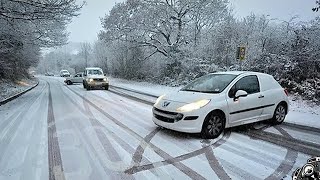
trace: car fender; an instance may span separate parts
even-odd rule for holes
[[[210,113],[214,111],[222,111],[224,113],[225,117],[225,124],[227,128],[229,125],[229,115],[228,117],[229,112],[227,102],[225,99],[224,95],[222,95],[213,99],[211,99],[210,103],[206,106],[205,107],[203,112],[205,115],[203,119],[204,122],[205,117]]]

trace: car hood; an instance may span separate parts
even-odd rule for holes
[[[192,103],[201,100],[205,99],[209,99],[209,100],[216,97],[220,96],[220,94],[206,93],[195,92],[185,91],[180,91],[172,93],[171,93],[164,96],[162,100],[170,101],[174,102],[183,103]]]
[[[103,75],[89,75],[88,78],[107,78]]]

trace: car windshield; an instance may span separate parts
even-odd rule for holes
[[[88,70],[88,74],[93,75],[101,75],[104,73],[100,70],[96,69],[92,70]]]
[[[225,74],[211,74],[202,77],[192,82],[180,90],[183,91],[201,92],[204,93],[219,93],[223,91],[230,83],[236,76],[237,75]]]
[[[61,72],[63,73],[69,73],[69,72],[65,70],[63,71]]]

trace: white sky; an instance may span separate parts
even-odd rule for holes
[[[241,18],[248,15],[252,12],[256,14],[266,14],[271,16],[271,18],[277,18],[281,20],[289,20],[291,16],[298,15],[301,20],[308,20],[312,19],[316,16],[320,15],[320,11],[316,13],[311,10],[315,5],[315,0],[230,0],[231,5],[234,9],[235,14],[237,18]],[[100,19],[102,17],[110,11],[115,4],[115,3],[122,2],[125,0],[87,0],[87,5],[83,8],[79,17],[73,19],[73,22],[68,26],[68,30],[70,33],[69,41],[78,42],[86,42],[84,41],[92,42],[97,39],[97,33],[102,29]]]

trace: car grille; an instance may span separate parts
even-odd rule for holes
[[[157,108],[154,108],[154,110],[165,114],[173,115],[177,115],[179,113],[173,112],[172,112],[161,110]]]
[[[165,117],[160,115],[154,114],[154,117],[159,120],[169,123],[173,123],[176,121],[174,119]]]
[[[98,79],[93,79],[94,81],[99,82],[103,82],[105,80],[100,78]]]
[[[163,121],[169,123],[173,123],[182,119],[184,115],[179,113],[166,111],[155,108],[153,108],[153,114],[155,118],[161,121]]]

